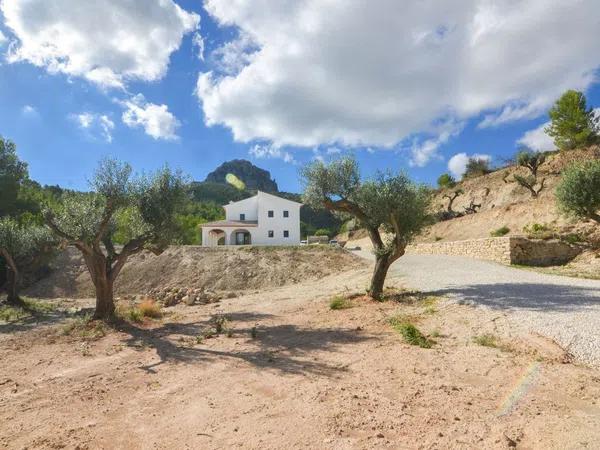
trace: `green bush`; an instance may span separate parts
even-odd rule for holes
[[[330,302],[330,309],[335,310],[347,309],[352,307],[353,306],[351,302],[347,298],[340,296],[335,296]]]
[[[506,235],[510,232],[510,228],[506,227],[508,226],[504,226],[492,231],[490,234],[493,237],[501,237]]]
[[[451,188],[455,186],[456,185],[456,181],[450,174],[446,173],[444,173],[438,178],[437,183],[439,188]]]
[[[314,234],[316,236],[330,236],[330,230],[323,228],[316,230]]]
[[[421,333],[421,332],[409,319],[402,315],[398,315],[389,319],[390,324],[397,332],[401,334],[404,340],[411,345],[418,346],[422,348],[432,348],[433,342]]]
[[[490,167],[488,159],[476,157],[471,157],[473,158],[469,158],[464,175],[463,174],[463,179],[473,178],[481,176],[489,173],[492,171]]]
[[[560,209],[565,213],[581,219],[590,219],[600,223],[600,160],[593,160],[583,163],[574,164],[566,169],[563,174],[562,179],[556,190],[556,196]]]

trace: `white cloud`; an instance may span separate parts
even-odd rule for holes
[[[122,115],[122,120],[128,127],[133,128],[142,127],[148,135],[155,139],[174,140],[178,138],[176,132],[180,124],[176,117],[169,111],[167,105],[159,105],[147,102],[141,93],[129,99],[120,103],[125,109]]]
[[[517,142],[517,143],[525,146],[535,151],[546,151],[555,149],[553,138],[547,135],[544,129],[549,126],[551,122],[547,122],[532,130],[527,131]]]
[[[141,3],[128,0],[96,0],[92,2],[65,0],[3,0],[0,4],[0,9],[4,16],[6,25],[19,41],[8,50],[8,62],[26,61],[46,69],[51,73],[63,73],[70,76],[82,77],[103,87],[123,87],[128,80],[155,81],[162,78],[167,70],[171,53],[179,48],[182,38],[186,33],[196,30],[199,24],[199,16],[185,11],[171,0],[145,0]]]
[[[326,153],[329,155],[334,155],[341,154],[343,150],[337,147],[330,147],[326,149]]]
[[[270,144],[254,144],[249,150],[249,154],[254,157],[258,159],[272,159],[270,158],[281,159],[285,161],[283,162],[295,164],[296,162],[290,153],[286,151],[284,151],[280,148]]]
[[[436,141],[444,140],[434,125],[442,118],[450,117],[459,123],[486,114],[482,127],[535,116],[545,109],[567,88],[586,89],[594,80],[594,70],[600,65],[600,51],[596,40],[600,3],[594,0],[551,2],[544,0],[464,0],[404,2],[381,0],[366,2],[359,0],[288,0],[276,2],[265,0],[205,0],[205,8],[221,25],[237,27],[238,35],[208,60],[216,59],[214,70],[199,75],[197,91],[207,125],[220,124],[230,128],[236,141],[247,142],[257,139],[275,144],[308,147],[323,145],[393,147],[407,137],[420,132],[433,135],[433,140],[415,149],[414,162],[422,164],[436,151]]]
[[[24,105],[21,110],[22,115],[28,117],[38,117],[39,115],[38,111],[37,110],[34,106],[30,105]]]
[[[491,161],[491,156],[486,154],[478,154],[468,155],[465,153],[459,153],[451,157],[448,163],[448,168],[450,172],[456,179],[460,179],[464,175],[468,161],[472,158],[485,160],[489,162]]]
[[[77,114],[73,114],[69,117],[76,122],[80,129],[84,131],[89,138],[96,139],[99,137],[108,143],[112,143],[112,132],[115,127],[114,122],[106,115],[89,112],[85,112]]]
[[[204,61],[205,44],[202,35],[198,32],[196,33],[195,33],[192,41],[194,46],[197,50],[198,54],[198,58],[202,61]]]
[[[1,30],[0,31],[0,46],[2,46],[8,40],[6,36],[5,36]]]
[[[424,167],[432,159],[440,159],[441,157],[438,152],[439,147],[448,142],[453,137],[457,135],[462,131],[464,124],[451,121],[447,121],[441,123],[437,131],[437,136],[419,143],[415,140],[413,143],[411,150],[411,158],[409,162],[411,166]]]

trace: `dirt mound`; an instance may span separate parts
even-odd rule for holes
[[[152,289],[170,287],[201,288],[226,291],[239,291],[269,288],[309,280],[316,280],[328,275],[364,265],[363,260],[341,249],[324,246],[290,247],[277,247],[204,248],[197,246],[172,246],[159,256],[146,252],[133,256],[127,263],[116,282],[115,291],[116,295],[135,294],[144,294]],[[68,248],[52,264],[50,275],[25,291],[27,295],[42,298],[85,298],[94,296],[94,289],[83,260],[76,249]]]

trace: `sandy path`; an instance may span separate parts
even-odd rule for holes
[[[462,302],[510,313],[515,327],[540,333],[553,339],[570,352],[580,361],[600,367],[600,281],[563,277],[507,267],[499,264],[462,257],[431,255],[405,255],[392,266],[389,276],[413,288],[436,295],[448,296]],[[362,251],[360,255],[371,259],[370,253]]]

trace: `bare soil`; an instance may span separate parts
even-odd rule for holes
[[[165,318],[140,325],[123,325],[99,339],[88,341],[59,333],[64,320],[59,314],[38,326],[0,325],[0,448],[251,448],[255,449],[326,448],[338,449],[407,448],[494,448],[563,449],[600,448],[600,373],[577,365],[555,344],[539,336],[516,333],[506,313],[412,295],[399,295],[396,301],[376,303],[357,296],[349,309],[330,310],[331,297],[364,291],[370,270],[356,269],[323,278],[221,301],[217,304],[173,307]],[[408,345],[387,321],[399,313],[409,317],[435,344],[429,349]],[[200,340],[215,313],[227,315],[231,332]],[[476,344],[473,338],[487,334],[493,336],[494,347]],[[64,301],[65,307],[91,305],[91,300]]]
[[[135,294],[145,294],[153,288],[184,287],[228,291],[244,291],[276,287],[305,280],[315,280],[334,273],[353,268],[363,267],[365,261],[341,249],[325,246],[278,247],[243,247],[211,248],[196,246],[172,246],[159,256],[146,251],[130,258],[119,276],[115,285],[116,295]],[[58,256],[52,264],[50,275],[25,291],[27,295],[38,298],[86,298],[94,295],[93,285],[80,253],[75,248],[68,248]]]

